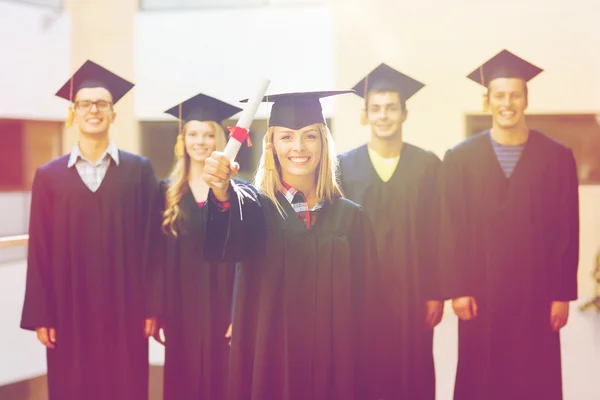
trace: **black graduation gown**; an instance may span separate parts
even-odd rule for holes
[[[526,400],[533,399],[562,400],[560,341],[559,334],[552,331],[550,324],[550,306],[552,301],[569,301],[577,299],[577,275],[579,235],[577,174],[574,158],[570,150],[539,132],[532,131],[511,177],[506,177],[493,150],[490,133],[486,132],[468,139],[446,153],[443,163],[443,205],[442,218],[444,237],[442,248],[443,288],[448,298],[474,296],[478,306],[478,315],[475,320],[459,323],[459,355],[454,399],[459,400]]]
[[[366,340],[382,340],[373,336],[370,330],[382,333],[369,321],[370,317],[380,311],[374,307],[372,287],[377,287],[378,263],[374,239],[367,216],[356,204],[341,198],[323,206],[311,231],[307,230],[283,196],[277,195],[288,216],[284,220],[270,200],[261,194],[251,200],[246,198],[241,205],[235,197],[229,212],[219,214],[209,202],[209,239],[216,241],[210,249],[220,249],[226,240],[224,252],[216,256],[245,259],[238,277],[234,314],[230,385],[230,399],[277,400],[368,400],[376,398],[367,396],[368,373],[377,374],[379,365],[369,365],[365,347]]]
[[[386,325],[387,337],[384,350],[386,357],[388,389],[386,399],[435,400],[435,375],[433,355],[433,330],[427,328],[425,321],[425,300],[441,299],[437,270],[438,264],[437,239],[439,218],[439,175],[441,162],[437,156],[405,142],[397,167],[389,181],[383,182],[375,170],[369,157],[367,144],[340,156],[341,182],[345,197],[361,205],[366,211],[373,225],[387,293],[392,309]]]
[[[226,398],[229,357],[229,343],[224,336],[231,319],[232,297],[235,263],[210,263],[204,261],[204,239],[206,224],[207,206],[199,207],[191,191],[187,190],[182,199],[180,206],[184,216],[183,229],[177,238],[163,233],[161,227],[167,183],[163,180],[157,202],[158,217],[154,226],[153,267],[159,273],[155,282],[154,302],[158,301],[154,313],[164,321],[166,334],[164,377],[164,400],[222,400]]]
[[[147,400],[148,386],[148,342],[144,335],[145,303],[144,299],[145,239],[151,201],[158,187],[152,166],[146,158],[120,151],[118,167],[113,160],[97,192],[91,192],[81,179],[75,166],[67,168],[69,155],[62,156],[37,170],[32,189],[26,289],[21,325],[23,329],[34,330],[38,327],[55,327],[57,336],[56,349],[47,349],[49,400],[87,399]]]

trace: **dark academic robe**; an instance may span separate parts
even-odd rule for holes
[[[562,400],[560,336],[550,329],[550,308],[552,301],[571,301],[577,299],[577,276],[579,235],[578,186],[575,161],[571,151],[543,134],[532,130],[512,175],[507,179],[496,157],[488,131],[468,139],[446,153],[443,163],[443,205],[442,218],[444,237],[442,245],[443,289],[448,298],[474,296],[478,307],[478,315],[473,321],[459,322],[459,355],[454,400],[528,400],[533,399]]]
[[[153,268],[158,272],[154,285],[157,289],[154,296],[155,312],[165,324],[165,334],[166,338],[164,376],[164,400],[224,400],[226,396],[230,346],[224,336],[231,320],[232,295],[235,270],[235,263],[210,263],[204,261],[204,241],[207,211],[206,205],[199,207],[189,187],[179,204],[184,217],[178,237],[164,234],[161,228],[167,182],[162,182],[156,206],[158,219],[154,224]]]
[[[378,373],[379,365],[369,362],[365,340],[385,340],[381,330],[368,319],[381,310],[374,308],[372,287],[376,287],[378,264],[374,239],[367,216],[357,205],[345,199],[338,199],[320,209],[313,230],[306,229],[286,199],[278,195],[286,214],[284,219],[270,200],[260,193],[257,198],[251,193],[240,205],[235,195],[228,213],[218,213],[210,201],[207,239],[212,240],[211,249],[224,249],[219,257],[245,260],[238,277],[231,355],[230,399],[249,400],[371,400],[377,398],[368,396],[368,377]]]
[[[23,329],[34,330],[38,327],[54,327],[56,331],[56,349],[47,349],[49,400],[96,399],[147,400],[148,384],[148,342],[144,335],[145,304],[144,287],[146,252],[145,239],[151,201],[158,187],[152,166],[146,158],[119,151],[120,165],[116,165],[113,160],[97,192],[91,192],[81,179],[75,166],[67,168],[69,155],[62,156],[37,170],[32,189],[26,291],[21,323]]]
[[[437,156],[405,142],[397,167],[389,181],[383,182],[372,165],[366,144],[340,156],[340,178],[345,197],[361,205],[366,211],[373,225],[386,286],[381,288],[387,292],[391,308],[386,327],[386,338],[384,346],[387,384],[386,400],[435,400],[435,375],[433,355],[433,331],[425,325],[425,300],[441,300],[437,270],[438,262],[439,175],[441,162]]]

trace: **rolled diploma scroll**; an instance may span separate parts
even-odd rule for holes
[[[224,150],[225,155],[232,163],[240,150],[242,144],[248,135],[248,131],[270,83],[270,79],[262,78],[253,96],[249,98],[248,102],[241,115],[235,127],[230,131],[232,133]],[[215,186],[220,187],[223,185],[219,183],[215,183]]]

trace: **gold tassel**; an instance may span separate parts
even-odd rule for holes
[[[185,145],[183,137],[182,107],[179,103],[178,110],[178,133],[176,143],[174,149],[174,154],[177,159],[182,159],[185,154]]]
[[[264,162],[264,166],[265,170],[270,171],[275,170],[275,164],[273,150],[273,146],[272,142],[267,139],[264,150],[263,154]],[[267,127],[271,127],[270,126],[270,114],[268,114],[267,119]],[[267,128],[267,132],[265,135],[265,139],[267,138],[266,135],[269,135],[269,129]],[[268,94],[265,99],[267,103],[269,101]],[[271,138],[272,141],[272,135]]]
[[[360,122],[362,126],[366,126],[368,123],[368,119],[366,109],[363,109],[361,113],[360,120]]]
[[[73,126],[72,125],[74,121],[74,112],[73,105],[71,104],[68,109],[68,114],[67,119],[65,123],[67,127]]]
[[[364,107],[361,113],[360,120],[360,122],[362,126],[366,126],[368,123],[367,111],[368,103],[368,84],[369,76],[368,74],[365,78],[364,83]]]
[[[68,114],[66,122],[66,126],[68,127],[72,126],[72,125],[74,121],[74,108],[73,103],[74,105],[73,90],[74,90],[73,86],[73,82],[74,78],[72,76],[70,79],[70,83],[69,100],[71,103],[69,106],[68,110]]]
[[[489,106],[487,96],[487,91],[482,95],[483,99],[482,97],[483,102],[482,107],[483,112],[488,112],[489,108]],[[486,86],[486,83],[484,77],[483,67],[482,65],[479,69],[480,77],[480,81],[481,85]]]
[[[185,150],[185,146],[184,142],[183,137],[180,133],[177,137],[177,140],[174,149],[174,153],[177,159],[180,159],[184,157]]]

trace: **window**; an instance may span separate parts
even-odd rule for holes
[[[0,192],[11,191],[28,191],[31,186],[36,169],[61,154],[62,134],[63,126],[62,122],[45,121],[11,120],[0,120]]]
[[[191,9],[214,8],[245,7],[243,6],[261,6],[283,4],[289,5],[294,4],[322,4],[329,0],[140,0],[140,9],[145,11],[154,10],[170,10]]]
[[[20,121],[4,120],[0,122],[0,172],[0,191],[12,191],[21,190],[24,185],[24,176],[23,141],[24,137],[23,130],[23,125]]]

